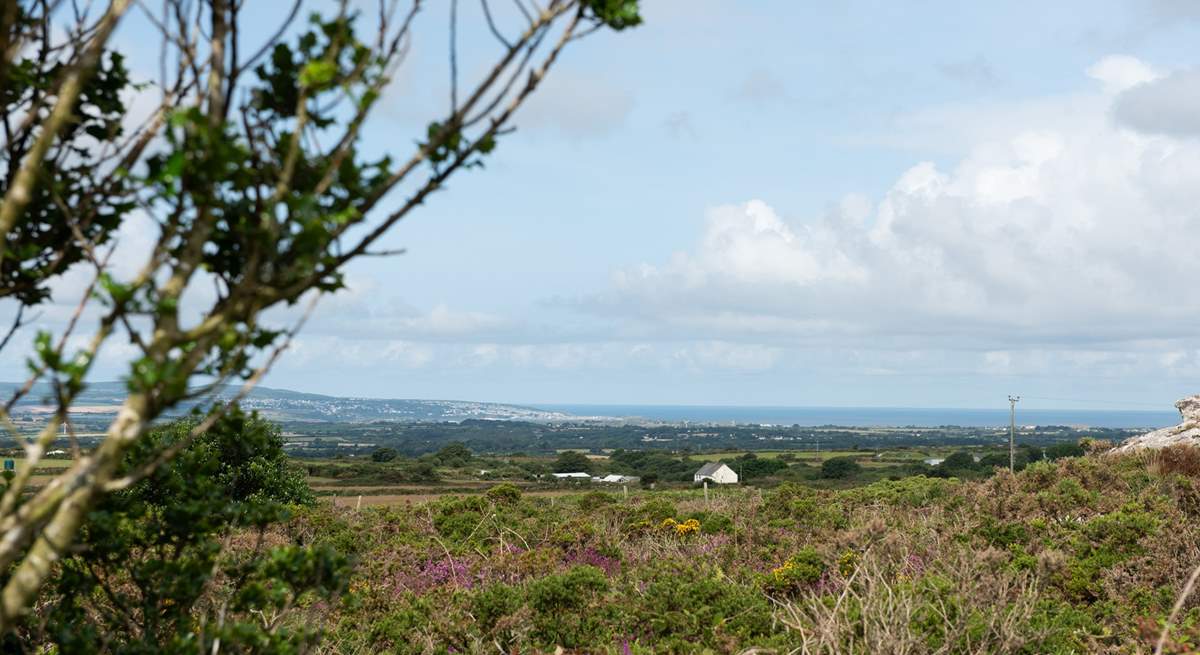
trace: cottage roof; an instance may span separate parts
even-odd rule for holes
[[[704,476],[709,476],[713,475],[721,468],[726,465],[722,462],[716,461],[718,462],[710,462],[705,464],[697,471],[695,475]]]

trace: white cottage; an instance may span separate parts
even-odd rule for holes
[[[694,482],[699,483],[706,480],[719,484],[734,484],[738,482],[738,476],[736,472],[722,462],[709,462],[700,468],[694,475]]]

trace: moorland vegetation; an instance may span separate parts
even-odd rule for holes
[[[481,494],[447,494],[430,501],[356,510],[322,502],[300,487],[305,466],[284,457],[277,427],[235,411],[144,484],[115,496],[94,512],[80,552],[67,559],[20,635],[27,646],[56,644],[60,652],[151,652],[156,644],[223,644],[239,652],[408,653],[577,652],[582,653],[803,652],[816,653],[1151,653],[1193,653],[1200,642],[1200,605],[1182,589],[1200,560],[1200,450],[1183,448],[1115,457],[1096,452],[1033,462],[1014,474],[999,467],[983,475],[973,457],[960,458],[965,477],[916,475],[891,479],[765,479],[761,485],[700,489],[665,486],[627,494],[585,488],[563,495],[539,495],[511,482],[497,482]],[[187,433],[187,424],[163,428],[155,443],[169,443]],[[444,454],[448,463],[471,465],[470,454],[455,448]]]

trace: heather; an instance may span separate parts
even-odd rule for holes
[[[975,481],[917,476],[835,491],[788,483],[771,488],[710,489],[708,501],[700,490],[642,491],[625,496],[597,491],[558,497],[532,496],[504,483],[481,495],[449,496],[423,504],[354,510],[320,506],[301,515],[283,528],[293,538],[335,547],[357,563],[347,595],[337,607],[308,608],[309,620],[323,620],[328,631],[320,650],[327,653],[518,653],[545,652],[616,653],[767,652],[832,653],[1152,653],[1185,581],[1200,561],[1200,534],[1193,527],[1200,510],[1197,452],[1178,450],[1155,456],[1066,458]],[[1162,653],[1194,652],[1200,639],[1198,600],[1185,599],[1165,640]]]

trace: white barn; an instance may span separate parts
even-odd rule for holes
[[[709,462],[700,468],[694,475],[694,482],[699,483],[706,480],[719,484],[734,484],[738,482],[738,476],[736,472],[728,466],[721,462]]]
[[[638,477],[614,474],[610,474],[602,477],[593,477],[592,482],[611,484],[620,484],[635,483],[639,481]]]

